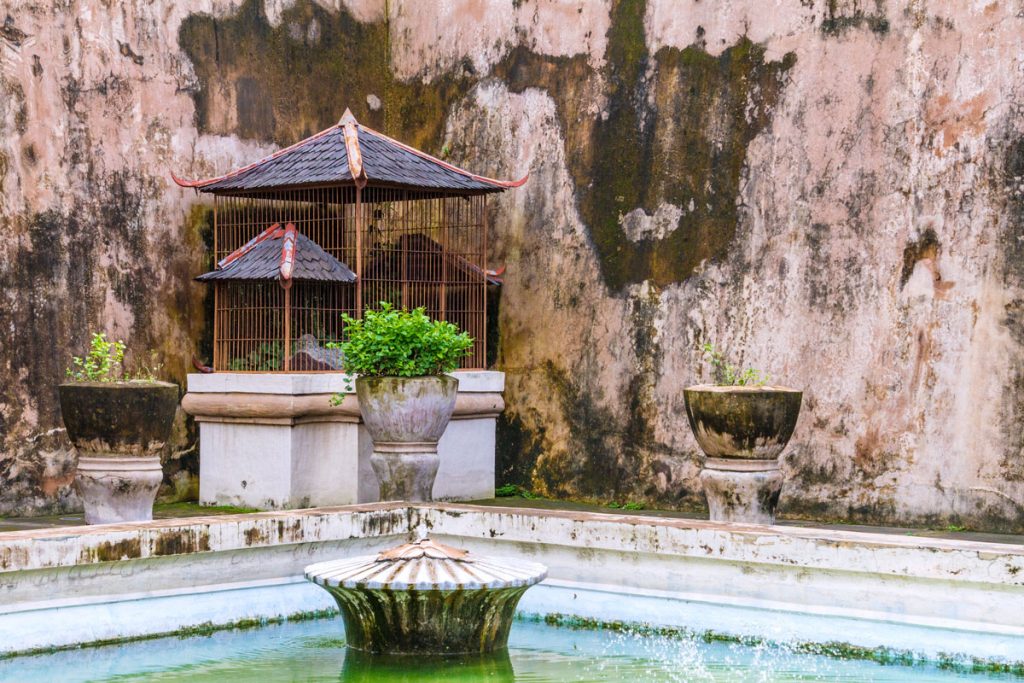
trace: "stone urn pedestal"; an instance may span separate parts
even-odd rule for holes
[[[163,477],[160,454],[169,436],[178,403],[178,387],[173,383],[145,381],[120,382],[70,382],[58,387],[63,420],[69,437],[79,455],[74,484],[84,504],[86,524],[101,524],[151,520],[153,504]]]
[[[784,478],[779,465],[779,457],[793,433],[802,403],[802,392],[784,387],[696,385],[683,390],[688,419],[698,444],[707,456],[700,477],[712,521],[738,522],[773,525]]]
[[[373,451],[370,461],[379,483],[381,501],[427,502],[432,500],[432,490],[439,466],[438,444],[454,411],[459,381],[452,376],[406,377],[358,377],[355,383],[362,418],[373,442]]]

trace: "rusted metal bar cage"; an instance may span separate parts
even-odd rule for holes
[[[212,281],[215,291],[213,370],[240,372],[300,372],[338,370],[342,359],[327,344],[344,340],[343,312],[355,317],[386,302],[402,308],[424,307],[429,316],[454,323],[474,339],[473,351],[461,364],[466,368],[486,367],[487,288],[499,282],[487,272],[488,195],[524,183],[494,180],[474,175],[363,127],[347,111],[340,123],[251,166],[205,181],[175,181],[215,195],[214,253],[219,269],[198,278]],[[301,237],[295,257],[296,275],[291,281],[254,264],[266,257],[250,254],[254,242],[286,225]],[[326,280],[319,276],[336,266],[354,272],[354,281]],[[266,242],[259,249],[269,255],[273,250]],[[299,265],[320,264],[302,270]],[[240,265],[238,259],[254,261]]]

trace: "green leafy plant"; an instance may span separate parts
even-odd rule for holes
[[[72,365],[66,369],[66,376],[73,381],[86,382],[112,382],[121,379],[124,372],[123,363],[126,345],[121,341],[108,341],[105,333],[93,333],[91,337],[89,352],[83,357],[72,356]]]
[[[66,376],[73,381],[84,382],[104,382],[127,381],[152,382],[157,381],[157,374],[162,367],[157,361],[155,352],[150,353],[150,362],[140,364],[132,370],[127,370],[124,363],[126,346],[122,340],[109,341],[105,333],[92,333],[89,351],[84,357],[72,356],[72,365],[66,369]]]
[[[395,309],[390,303],[380,302],[380,310],[367,310],[362,319],[356,319],[346,314],[341,314],[346,327],[347,340],[339,344],[327,344],[331,348],[341,348],[343,355],[343,368],[347,373],[370,377],[416,377],[441,375],[457,369],[459,362],[472,350],[473,338],[450,322],[431,319],[422,307],[413,310]]]
[[[645,509],[645,506],[641,503],[633,501],[629,501],[621,504],[615,501],[612,501],[605,506],[612,509],[619,509],[627,511],[637,511]]]
[[[495,489],[495,497],[518,497],[529,500],[536,499],[539,497],[521,486],[514,484],[506,484]]]
[[[724,386],[761,386],[769,382],[769,376],[754,368],[742,369],[727,362],[725,356],[710,343],[706,342],[700,346],[704,358],[712,367],[715,383]]]

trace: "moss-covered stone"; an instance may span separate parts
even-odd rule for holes
[[[167,441],[178,403],[178,388],[175,384],[163,382],[69,382],[59,386],[62,417],[70,439],[82,455],[157,455]]]

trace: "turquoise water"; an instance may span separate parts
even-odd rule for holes
[[[610,682],[651,683],[686,681],[890,681],[1023,680],[1007,674],[971,674],[924,666],[887,665],[794,653],[778,647],[703,642],[700,638],[668,637],[556,627],[534,622],[517,622],[513,628],[508,652],[498,656],[463,661],[411,659],[390,660],[370,659],[345,652],[341,619],[324,619],[267,626],[256,629],[217,632],[210,636],[174,637],[0,660],[0,681],[35,682],[135,681],[232,683],[239,682],[273,683],[302,681],[365,682],[434,681],[458,682],[467,681],[551,683],[572,682]]]

